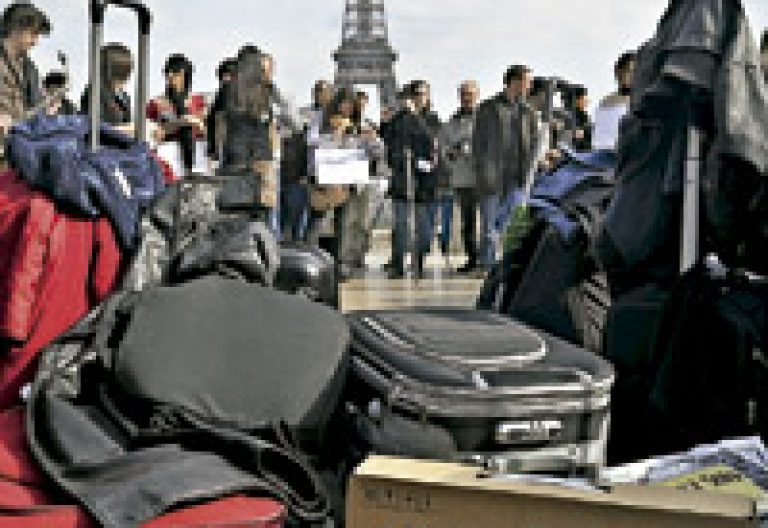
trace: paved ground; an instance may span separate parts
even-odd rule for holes
[[[385,310],[405,308],[436,307],[464,308],[473,307],[482,284],[482,277],[476,276],[459,275],[453,271],[465,263],[464,256],[456,255],[447,260],[434,252],[426,261],[427,274],[426,278],[419,280],[410,279],[390,280],[382,268],[389,258],[389,248],[386,240],[376,245],[366,259],[366,269],[358,273],[356,277],[341,285],[340,297],[341,309],[345,312],[367,310]]]

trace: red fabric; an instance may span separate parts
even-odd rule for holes
[[[24,431],[25,411],[21,406],[0,413],[0,528],[97,528],[97,524],[81,508],[71,505],[56,505],[47,492],[47,481],[29,452]]]
[[[12,508],[4,509],[0,514],[0,528],[98,528],[97,524],[80,509],[73,506],[38,506],[31,508],[22,508],[16,509]]]
[[[95,221],[62,214],[45,195],[32,191],[10,171],[0,175],[0,268],[5,272],[0,274],[0,339],[11,340],[16,343],[0,353],[0,411],[18,403],[20,388],[33,379],[38,353],[86,314],[112,291],[119,277],[121,254],[108,221],[104,218]]]
[[[243,497],[234,497],[203,505],[169,513],[159,518],[144,524],[142,528],[266,528],[282,528],[285,520],[285,511],[283,506],[273,500]]]
[[[0,413],[0,528],[96,528],[97,525],[83,509],[74,505],[57,505],[46,491],[49,484],[29,452],[24,431],[25,411],[21,406]],[[268,499],[233,497],[169,513],[145,524],[143,528],[235,528],[239,527],[260,528],[282,528],[286,512],[280,504]]]
[[[204,120],[207,110],[207,106],[204,96],[197,94],[193,94],[188,97],[186,106],[188,114],[193,115]],[[158,123],[164,108],[170,107],[170,103],[166,97],[158,97],[150,101],[147,105],[147,119]],[[204,139],[204,131],[197,127],[194,127],[195,135],[195,139]]]
[[[39,486],[45,482],[45,477],[33,459],[28,449],[24,426],[24,407],[16,407],[0,413],[0,481],[10,481]],[[0,491],[0,503],[8,505],[2,502],[4,494]]]
[[[158,155],[156,151],[153,151],[152,154],[154,158],[159,164],[166,184],[172,184],[179,181],[179,177],[175,174],[170,164],[163,159]]]

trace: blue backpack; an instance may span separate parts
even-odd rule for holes
[[[138,223],[142,213],[165,189],[165,183],[160,166],[145,143],[140,143],[112,128],[102,125],[100,131],[102,148],[93,153],[88,146],[89,124],[87,116],[47,116],[40,114],[14,127],[7,138],[7,153],[10,164],[31,187],[47,195],[65,211],[90,218],[108,217],[113,225],[117,240],[124,249],[133,249],[137,243]]]

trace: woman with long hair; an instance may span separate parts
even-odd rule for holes
[[[193,65],[183,54],[173,54],[167,60],[163,69],[166,80],[165,94],[151,100],[147,107],[147,119],[156,125],[153,135],[156,142],[177,142],[180,148],[183,167],[188,173],[195,165],[196,142],[204,138],[205,126],[206,103],[203,96],[192,93]]]
[[[361,133],[356,113],[356,94],[351,88],[343,87],[336,92],[329,111],[328,128],[327,132],[332,133],[338,140]]]
[[[277,174],[274,154],[278,146],[278,141],[272,97],[272,89],[269,81],[265,76],[263,54],[256,46],[245,46],[238,55],[237,61],[236,76],[229,84],[224,115],[226,134],[223,149],[223,171],[229,173],[241,173],[250,174],[253,178],[256,191],[254,198],[254,207],[270,215],[277,205]]]
[[[313,192],[313,224],[318,225],[320,221],[329,211],[333,211],[334,237],[327,248],[336,257],[340,278],[345,278],[354,270],[364,267],[364,257],[368,242],[368,210],[369,192],[368,187],[344,186],[334,185],[330,186],[317,186]],[[378,157],[383,157],[383,147],[373,128],[365,125],[362,121],[358,94],[350,88],[342,87],[336,93],[330,108],[326,133],[333,135],[335,144],[343,148],[365,149],[370,159],[374,160]],[[325,204],[325,210],[317,206]]]

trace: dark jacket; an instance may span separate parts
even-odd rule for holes
[[[252,166],[255,161],[271,161],[275,158],[273,144],[275,128],[275,115],[271,104],[258,117],[234,110],[235,109],[224,107],[222,122],[225,126],[223,152],[223,166],[229,170]],[[235,87],[230,84],[224,87],[223,99],[227,104],[234,95]]]
[[[598,254],[604,267],[633,285],[654,281],[676,280],[679,272],[679,250],[683,188],[688,127],[695,122],[703,132],[708,146],[702,174],[703,219],[702,232],[703,251],[714,251],[731,266],[730,256],[738,251],[745,259],[753,248],[756,259],[738,263],[753,269],[766,267],[763,234],[758,232],[766,222],[765,201],[760,199],[768,163],[768,95],[760,74],[758,52],[751,38],[743,7],[733,0],[682,0],[671,5],[658,27],[656,35],[639,50],[635,71],[630,110],[622,123],[617,174],[619,185],[606,217],[598,245]],[[619,282],[612,276],[612,285]]]
[[[438,184],[439,136],[441,125],[439,118],[434,112],[428,111],[417,114],[407,111],[401,111],[392,120],[389,127],[390,147],[389,156],[390,166],[393,172],[390,193],[392,198],[398,200],[407,200],[407,182],[406,151],[409,150],[413,153],[411,171],[415,184],[415,198],[417,202],[427,202],[434,201],[436,195]],[[430,170],[424,171],[424,161],[434,165]]]
[[[216,93],[214,99],[213,103],[209,110],[206,120],[207,144],[207,154],[212,157],[219,155],[219,139],[217,133],[217,116],[221,114],[227,107],[226,96],[227,98],[227,91],[223,85]]]
[[[116,93],[107,91],[102,88],[101,97],[101,118],[102,122],[110,125],[120,125],[132,123],[132,106],[130,96],[124,92]],[[88,116],[90,109],[90,87],[86,86],[81,98],[81,113]]]
[[[538,125],[538,118],[534,109],[524,102],[509,103],[504,93],[500,93],[483,102],[478,109],[476,118],[475,133],[473,139],[473,150],[478,192],[481,196],[496,195],[507,195],[515,189],[521,187],[532,164],[537,145]]]
[[[576,109],[573,113],[574,123],[574,132],[581,130],[583,135],[580,139],[575,137],[574,136],[573,145],[574,150],[583,152],[592,150],[592,144],[593,126],[589,114]]]
[[[308,178],[308,153],[306,133],[302,132],[297,132],[292,134],[283,140],[280,164],[280,174],[281,182],[283,186],[306,183]]]
[[[72,101],[67,98],[62,99],[58,114],[61,115],[73,115],[78,114],[77,109]]]

